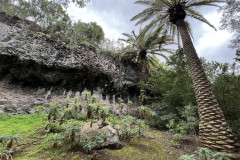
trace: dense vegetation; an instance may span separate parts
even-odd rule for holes
[[[199,119],[197,117],[197,104],[194,96],[194,92],[185,57],[181,48],[175,55],[171,56],[168,65],[162,65],[159,69],[158,73],[150,78],[147,86],[149,90],[149,95],[151,95],[147,97],[147,102],[151,104],[148,106],[155,110],[157,113],[155,125],[160,128],[165,128],[169,120],[174,119],[179,122],[189,130],[194,129],[198,132],[198,123]],[[212,88],[228,122],[232,128],[237,137],[240,137],[238,123],[239,125],[239,116],[240,112],[239,108],[240,105],[238,99],[240,91],[238,86],[239,86],[240,79],[238,63],[234,64],[223,64],[216,62],[208,62],[202,58],[202,62],[209,79],[212,85]],[[189,125],[193,127],[194,128],[189,128]]]
[[[82,101],[77,97],[66,100],[66,104],[54,103],[49,106],[35,106],[36,113],[29,116],[24,115],[16,116],[0,114],[0,136],[1,149],[0,160],[11,158],[19,144],[16,142],[28,143],[41,141],[39,148],[32,152],[24,155],[25,160],[34,156],[41,158],[43,151],[50,150],[56,158],[58,153],[63,153],[59,146],[69,151],[80,150],[85,153],[93,153],[92,150],[102,148],[108,134],[104,132],[100,135],[90,138],[81,131],[81,125],[100,120],[122,127],[122,140],[130,144],[127,148],[131,150],[131,144],[137,144],[136,137],[140,138],[145,130],[150,131],[149,127],[170,131],[172,135],[169,145],[179,148],[185,135],[200,135],[201,142],[208,148],[229,151],[225,148],[214,148],[216,145],[208,145],[204,139],[205,130],[201,127],[209,124],[209,116],[215,127],[209,127],[212,129],[225,127],[228,133],[220,136],[226,136],[227,141],[231,141],[235,136],[240,138],[240,83],[239,50],[237,50],[234,64],[210,62],[197,56],[191,37],[191,29],[188,22],[184,21],[185,17],[189,16],[205,23],[215,29],[202,15],[192,8],[204,5],[217,6],[217,0],[210,1],[206,0],[193,1],[173,0],[154,1],[150,0],[140,0],[135,3],[149,6],[146,10],[133,17],[132,20],[138,20],[137,25],[151,21],[137,35],[133,30],[132,34],[123,33],[128,38],[116,41],[106,38],[102,28],[94,22],[87,23],[81,22],[73,22],[65,10],[70,2],[74,2],[80,7],[84,7],[89,0],[70,1],[66,0],[59,1],[37,0],[2,0],[0,4],[0,10],[10,15],[17,16],[24,22],[32,21],[29,32],[33,32],[39,38],[45,38],[53,42],[59,42],[68,49],[77,49],[81,44],[94,49],[97,53],[108,52],[119,61],[125,59],[139,64],[141,70],[139,104],[137,104],[137,112],[136,117],[119,115],[99,102],[97,97],[87,92],[82,92]],[[230,30],[236,34],[231,46],[235,49],[239,47],[239,22],[237,15],[238,8],[238,1],[233,0],[222,7],[223,13],[222,28]],[[200,148],[194,155],[182,156],[181,159],[193,160],[199,158],[229,159],[230,155],[219,153],[215,153],[205,148]],[[120,114],[125,106],[128,114],[132,109],[133,103],[129,101],[127,105],[120,97],[117,104]],[[175,36],[181,38],[183,46],[179,43],[176,51],[168,50],[165,46],[174,43]],[[156,55],[166,58],[166,63],[160,63]],[[237,146],[232,143],[228,146],[233,151]],[[157,150],[157,145],[153,144],[154,149],[162,153],[162,149]],[[140,154],[144,157],[151,157],[151,152],[146,155]],[[114,155],[124,156],[115,151]],[[231,13],[235,14],[236,18],[232,19]],[[234,136],[227,136],[232,134],[230,128],[233,130]],[[209,142],[216,136],[208,138]],[[205,111],[210,108],[215,108],[211,111]],[[38,128],[42,132],[37,134]],[[130,158],[126,155],[126,159]]]
[[[0,141],[1,145],[0,150],[0,158],[3,160],[11,159],[14,155],[14,159],[64,159],[77,159],[81,158],[88,159],[96,159],[96,154],[95,149],[101,149],[108,138],[109,131],[102,132],[91,138],[81,130],[83,125],[89,123],[93,124],[100,119],[104,122],[121,126],[122,129],[121,140],[129,144],[120,150],[114,150],[107,154],[110,157],[124,159],[128,159],[133,157],[141,159],[154,159],[157,157],[160,159],[177,159],[176,154],[172,155],[166,154],[165,147],[160,142],[165,140],[158,131],[149,129],[148,123],[154,122],[153,117],[156,116],[155,112],[147,107],[142,106],[138,107],[138,117],[143,119],[138,119],[129,115],[125,116],[116,116],[112,108],[106,108],[100,103],[95,95],[91,96],[90,92],[84,91],[81,97],[67,98],[64,104],[52,103],[49,107],[39,106],[35,107],[36,113],[29,115],[21,115],[15,116],[7,114],[0,114],[1,125],[0,126],[4,130],[0,130]],[[186,133],[186,129],[175,124],[174,120],[170,120],[170,122],[167,126],[173,134],[175,134],[173,139],[170,143],[175,147],[179,145],[182,137]],[[227,159],[232,156],[224,153],[216,153],[204,148],[199,148],[199,156],[207,157],[210,156],[217,158],[223,158]],[[118,102],[118,106],[121,112],[123,107],[127,107],[127,112],[131,111],[131,103],[125,104],[119,97]],[[184,155],[180,159],[193,158],[196,156],[194,155]],[[27,151],[23,153],[16,152],[20,149],[24,151],[26,147]],[[142,153],[141,147],[146,147]],[[152,136],[156,137],[152,140],[149,140]]]

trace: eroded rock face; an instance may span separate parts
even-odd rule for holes
[[[18,83],[26,86],[51,88],[52,87],[69,89],[80,92],[86,89],[93,91],[100,87],[103,91],[102,95],[115,95],[136,96],[139,94],[139,90],[136,85],[139,79],[139,69],[138,65],[128,62],[119,62],[109,54],[103,53],[97,53],[95,50],[79,44],[78,48],[70,50],[63,46],[61,42],[57,40],[55,41],[50,41],[46,38],[41,38],[37,37],[32,33],[27,33],[31,25],[22,22],[15,17],[8,16],[4,13],[0,13],[0,80],[6,79],[13,83]]]
[[[115,149],[119,149],[123,147],[124,145],[120,140],[120,138],[122,134],[121,127],[118,125],[112,125],[111,123],[100,121],[98,121],[94,123],[90,122],[83,125],[80,131],[84,133],[91,139],[96,136],[100,136],[101,134],[106,133],[106,137],[105,142],[104,142],[102,147],[107,148]]]

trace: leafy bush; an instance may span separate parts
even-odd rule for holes
[[[82,92],[82,96],[84,97],[86,102],[91,102],[91,93],[87,91],[83,91],[85,92]]]
[[[12,154],[16,151],[16,147],[18,140],[22,137],[16,136],[0,136],[0,145],[1,143],[0,150],[0,160],[8,160],[10,157],[12,160]]]
[[[152,120],[152,118],[157,114],[155,112],[148,107],[146,107],[142,105],[138,107],[139,116],[144,118],[145,119],[149,118],[147,119]]]
[[[138,133],[138,129],[134,127],[133,126],[136,119],[134,117],[130,116],[125,116],[122,120],[122,124],[123,140],[130,141],[132,137]]]
[[[5,149],[0,149],[0,159],[3,160],[13,159],[12,156],[13,152],[12,149],[8,149],[4,148]]]
[[[213,152],[210,150],[206,148],[198,148],[198,149],[195,153],[194,155],[184,155],[180,157],[180,160],[231,160],[231,158],[234,157],[230,154],[229,154],[222,152]]]
[[[141,136],[143,135],[145,130],[149,128],[148,124],[147,126],[145,122],[146,121],[141,120],[137,120],[138,129],[138,133],[140,137]]]
[[[135,135],[139,134],[139,136],[143,135],[144,130],[148,128],[148,127],[143,120],[138,120],[134,117],[130,116],[127,116],[123,117],[121,125],[123,134],[122,137],[123,140],[130,141]]]
[[[62,134],[58,134],[57,133],[53,134],[49,136],[48,136],[47,140],[53,143],[53,147],[57,147],[57,146],[62,144],[64,139],[64,136]]]
[[[170,107],[169,104],[162,102],[160,103],[154,103],[150,105],[147,106],[152,109],[154,111],[155,111],[156,114],[153,118],[153,122],[152,120],[151,125],[152,126],[162,129],[166,129],[167,122],[168,124],[171,119],[177,119],[175,120],[179,119],[176,113],[176,109],[175,111],[174,107]]]
[[[58,117],[59,119],[60,113],[60,108],[61,110],[60,105],[57,101],[56,103],[51,103],[49,108],[48,115],[48,119],[49,121],[53,120],[53,121],[57,120]]]
[[[190,104],[186,106],[184,106],[184,108],[181,113],[181,118],[182,118],[179,124],[187,131],[193,133],[191,134],[195,134],[198,133],[198,129],[199,129],[198,125],[199,123],[198,110],[197,106],[193,106],[190,102]]]
[[[91,44],[97,45],[101,43],[104,39],[104,33],[102,27],[98,25],[97,24],[96,22],[92,22],[88,23],[80,22],[80,21],[74,24],[74,28],[76,32],[76,39],[78,42],[82,42],[85,41],[90,43]]]
[[[187,132],[186,131],[183,127],[178,124],[176,124],[174,119],[173,119],[169,121],[169,124],[167,124],[167,128],[169,128],[169,131],[174,134],[173,137],[173,138],[170,142],[171,145],[175,147],[179,147],[181,141],[183,136],[186,135]]]

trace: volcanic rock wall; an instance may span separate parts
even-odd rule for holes
[[[114,96],[117,97],[137,97],[139,93],[139,89],[136,84],[139,80],[139,76],[140,70],[138,65],[127,61],[120,62],[109,54],[105,53],[100,53],[95,50],[80,44],[76,49],[69,49],[64,46],[61,41],[56,40],[52,41],[45,37],[40,37],[30,32],[32,25],[28,22],[23,22],[16,17],[9,16],[4,13],[0,13],[0,81],[14,85],[19,85],[22,87],[28,87],[37,89],[44,88],[47,93],[49,90],[59,92],[62,94],[67,94],[70,90],[73,95],[86,89],[93,92],[98,90],[103,96],[109,95],[110,99]]]

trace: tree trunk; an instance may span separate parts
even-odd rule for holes
[[[146,58],[147,52],[145,50],[141,50],[139,54],[141,62],[141,74],[140,81],[145,82],[146,82],[147,78],[145,77],[147,77],[146,73],[147,75],[146,62]],[[140,99],[139,104],[141,105],[145,105],[145,98],[143,98],[146,93],[146,87],[145,89],[144,84],[140,84],[140,97],[139,97]]]
[[[122,70],[121,59],[119,59],[119,84],[122,88]]]
[[[138,54],[140,54],[141,62],[141,70],[142,74],[141,72],[141,77],[140,81],[144,81],[145,83],[146,79],[146,73],[147,75],[146,68],[146,56],[147,54],[145,50],[142,51]]]
[[[202,67],[200,60],[198,56],[194,47],[185,23],[183,19],[178,19],[176,23],[178,30],[180,33],[183,45],[184,50],[190,70],[190,73],[192,78],[195,94],[196,100],[197,98],[199,117],[200,117],[199,130],[199,134],[202,145],[205,147],[219,151],[229,152],[233,152],[237,147],[236,139],[232,132],[231,128],[230,128],[225,119],[222,111],[213,93],[209,82]]]

